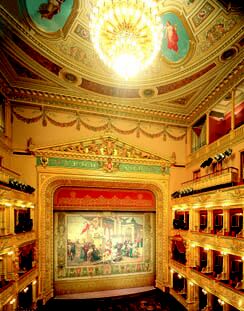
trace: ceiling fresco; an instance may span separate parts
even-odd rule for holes
[[[60,96],[59,105],[68,107],[72,101],[72,108],[91,110],[100,109],[106,114],[128,115],[134,118],[153,118],[161,121],[186,125],[195,121],[199,115],[212,107],[243,79],[243,46],[244,22],[243,5],[238,1],[224,1],[210,0],[206,1],[188,0],[158,0],[162,30],[162,39],[160,52],[152,66],[135,77],[125,81],[104,65],[95,52],[90,39],[89,26],[89,16],[95,1],[61,0],[57,1],[47,0],[11,0],[2,0],[0,6],[0,60],[1,70],[2,91],[15,101],[24,97],[26,102],[50,105],[51,99]],[[174,33],[169,39],[168,28]]]

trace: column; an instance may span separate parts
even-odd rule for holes
[[[196,260],[195,256],[196,250],[196,246],[195,248],[194,243],[192,246],[192,242],[190,242],[186,240],[186,263],[188,267],[193,267],[197,265],[199,263]]]
[[[243,237],[244,237],[244,221],[242,224],[242,228],[239,234],[238,235],[238,236]],[[242,214],[244,217],[244,207],[242,210]],[[244,174],[243,177],[244,179]]]
[[[224,209],[223,212],[223,229],[224,233],[227,232],[231,231],[230,230],[230,210],[228,209]]]
[[[189,127],[187,129],[187,136],[186,136],[187,138],[186,149],[187,147],[186,154],[188,157],[192,152],[192,129],[193,128]]]
[[[234,130],[235,126],[235,91],[237,90],[233,89],[232,92],[232,103],[231,118],[231,130]]]
[[[229,279],[229,255],[227,254],[223,254],[223,278],[227,280]]]
[[[200,225],[200,216],[199,211],[195,209],[191,209],[189,217],[189,229],[193,231],[199,231]]]
[[[9,222],[8,224],[9,217],[10,212],[9,214],[9,208],[7,207],[5,207],[4,216],[4,232],[5,234],[9,234],[10,233]]]
[[[188,303],[192,303],[194,300],[194,285],[191,281],[187,280],[187,297],[186,302]]]
[[[206,145],[210,144],[209,143],[209,138],[210,134],[209,136],[210,131],[209,126],[209,111],[207,111],[206,116]]]
[[[193,252],[194,256],[193,255],[194,259],[194,265],[195,267],[200,265],[200,254],[199,247],[194,246],[193,248]]]
[[[8,273],[7,266],[7,261],[8,257],[7,253],[4,253],[2,257],[3,257],[3,261],[2,266],[3,270],[2,268],[3,276],[3,277],[6,281],[7,279],[7,271]]]
[[[210,293],[208,291],[207,296],[207,308],[208,306],[210,310],[213,310],[213,304],[214,296]]]
[[[15,232],[15,227],[14,212],[14,206],[11,206],[9,209],[9,233],[14,234]]]
[[[244,284],[244,255],[242,258],[242,281]],[[244,285],[243,284],[243,286],[244,286]]]
[[[14,252],[12,251],[11,250],[8,254],[7,259],[6,257],[7,278],[8,280],[12,280],[16,277],[14,277],[13,260],[13,256]]]
[[[223,305],[223,311],[229,311],[230,309],[230,305],[226,303]]]
[[[186,302],[190,304],[191,305],[187,306],[187,310],[192,311],[198,310],[199,300],[199,287],[190,281],[188,281],[187,288],[187,298]]]
[[[35,230],[35,208],[30,208],[30,218],[32,219],[33,225],[32,230]]]
[[[12,136],[11,116],[11,105],[9,100],[7,99],[5,99],[5,116],[6,124],[5,131],[5,135],[10,143]]]
[[[210,231],[213,230],[213,210],[208,210],[207,213],[207,219],[208,229],[208,233],[212,232]]]
[[[213,270],[213,250],[208,249],[210,250],[207,251],[207,270],[208,272],[212,272]]]
[[[170,271],[169,284],[170,288],[173,288],[173,279],[174,271],[171,267]]]
[[[37,301],[37,296],[38,298],[37,291],[37,282],[35,279],[32,283],[32,301],[33,307],[36,307]]]

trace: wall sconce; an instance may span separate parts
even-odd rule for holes
[[[14,298],[8,303],[12,304],[17,300]]]
[[[23,291],[25,294],[27,292],[29,288],[27,286]]]
[[[222,306],[225,304],[224,301],[223,301],[220,299],[218,299],[218,303]]]
[[[206,295],[207,295],[207,291],[204,289],[202,289],[203,294]]]

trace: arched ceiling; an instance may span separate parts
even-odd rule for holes
[[[0,6],[0,55],[2,92],[8,96],[12,102],[75,109],[90,113],[96,112],[105,115],[127,117],[173,123],[186,126],[197,120],[201,114],[210,109],[222,99],[226,98],[226,94],[242,80],[243,68],[243,1],[158,0],[163,34],[162,45],[159,55],[151,67],[132,79],[125,81],[104,65],[95,52],[90,40],[89,27],[89,14],[96,0],[65,0],[60,6],[60,10],[53,15],[45,15],[39,8],[54,0],[10,0],[2,0]],[[167,50],[165,31],[165,25],[168,20],[175,22],[179,45],[177,51]]]

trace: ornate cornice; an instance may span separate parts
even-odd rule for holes
[[[106,136],[90,140],[87,140],[66,144],[33,149],[32,152],[37,157],[37,165],[42,165],[43,167],[50,166],[56,166],[71,168],[80,168],[85,169],[102,170],[106,172],[120,171],[123,172],[135,172],[161,174],[169,174],[170,161],[159,156],[130,145],[110,136]]]

